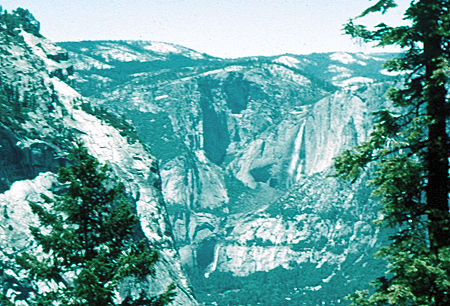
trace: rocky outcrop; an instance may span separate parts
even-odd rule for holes
[[[207,158],[212,162],[220,166],[224,160],[228,146],[230,142],[228,129],[227,125],[226,114],[222,111],[215,109],[214,100],[211,89],[211,84],[212,80],[208,79],[201,79],[198,83],[198,88],[200,95],[200,106],[203,117],[202,119],[203,125],[202,124],[203,138],[203,150]]]
[[[55,172],[58,167],[63,165],[64,160],[60,151],[57,147],[49,143],[36,141],[29,143],[22,143],[19,139],[8,127],[0,123],[0,154],[2,157],[0,161],[0,193],[8,190],[15,181],[34,178],[41,173],[49,171]]]
[[[80,56],[74,65],[84,68],[76,74],[77,83],[86,95],[92,96],[102,106],[121,113],[135,124],[138,132],[161,161],[162,192],[167,203],[171,222],[184,264],[193,267],[208,276],[215,272],[229,272],[236,276],[244,276],[281,267],[289,269],[302,269],[316,275],[314,283],[305,282],[305,288],[316,290],[340,286],[364,284],[370,276],[364,273],[364,263],[374,275],[383,268],[372,260],[372,254],[385,238],[370,223],[377,215],[377,205],[369,199],[370,190],[365,187],[366,179],[351,186],[328,177],[335,156],[344,150],[367,139],[372,123],[372,112],[389,106],[383,95],[393,78],[384,74],[380,63],[387,57],[347,53],[315,54],[302,56],[292,55],[231,60],[213,59],[184,62],[179,66],[166,54],[165,67],[134,71],[122,77],[122,83],[104,82],[118,78],[114,65],[122,67],[125,61],[102,61],[99,55],[106,59],[113,53],[110,49],[102,51],[103,43],[99,42],[81,50],[85,44],[71,43],[71,51]],[[110,65],[109,69],[90,69],[87,64],[95,62],[96,67]],[[150,67],[154,62],[143,53],[142,59]],[[85,87],[87,81],[98,85],[97,89]],[[122,42],[115,52],[123,50]],[[128,65],[129,70],[138,68]]]
[[[375,201],[368,198],[369,191],[362,180],[352,185],[329,178],[322,174],[316,174],[308,177],[302,177],[291,191],[259,212],[245,215],[238,219],[230,220],[227,224],[226,232],[220,233],[227,238],[215,245],[217,256],[209,265],[209,273],[213,270],[229,271],[236,275],[246,275],[259,271],[268,271],[280,265],[286,268],[294,264],[313,263],[317,269],[325,263],[329,266],[335,266],[335,273],[347,273],[340,270],[340,265],[351,254],[365,257],[363,262],[374,262],[370,256],[384,241],[370,220],[376,218],[378,207]],[[361,206],[362,201],[367,205]]]
[[[126,189],[134,203],[140,222],[141,229],[151,244],[158,249],[160,256],[156,270],[156,277],[148,279],[149,284],[137,283],[133,280],[123,283],[120,293],[124,299],[127,294],[134,294],[145,288],[150,294],[159,294],[173,281],[177,285],[174,305],[193,305],[197,304],[191,292],[186,278],[182,270],[179,255],[176,250],[161,191],[161,180],[156,159],[149,154],[146,146],[113,125],[112,120],[101,119],[90,112],[85,111],[86,100],[70,86],[70,66],[65,51],[41,37],[22,31],[19,35],[23,38],[1,45],[2,49],[12,56],[4,56],[0,62],[0,75],[2,83],[13,84],[19,94],[30,91],[37,95],[34,103],[21,109],[22,113],[21,120],[11,119],[0,124],[0,152],[2,156],[0,163],[0,250],[0,277],[3,293],[15,298],[18,303],[26,301],[31,288],[15,268],[14,255],[21,251],[34,252],[41,252],[31,238],[29,227],[37,224],[36,217],[32,214],[28,205],[29,201],[42,202],[40,194],[44,193],[51,196],[51,191],[57,182],[55,174],[57,167],[64,164],[68,147],[75,138],[81,139],[91,153],[103,163],[108,163],[116,177],[125,184]]]

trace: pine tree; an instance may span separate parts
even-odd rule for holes
[[[146,277],[154,275],[154,265],[159,256],[155,249],[151,250],[145,241],[134,242],[132,238],[137,226],[137,217],[132,211],[123,185],[112,180],[107,165],[100,165],[99,161],[88,153],[87,149],[78,141],[69,156],[70,166],[60,169],[58,179],[64,188],[55,198],[43,197],[49,208],[37,203],[30,203],[33,212],[38,216],[41,226],[30,228],[33,236],[47,256],[39,258],[31,254],[23,253],[16,258],[17,263],[27,271],[32,280],[36,282],[43,281],[47,284],[52,284],[48,290],[36,290],[36,295],[30,303],[37,305],[53,305],[57,303],[64,305],[115,305],[115,294],[120,283],[125,277],[132,276],[139,281],[145,281]],[[156,297],[147,297],[144,292],[136,299],[128,297],[121,305],[165,305],[173,299],[174,293],[173,283],[164,294]]]
[[[387,96],[393,101],[393,108],[376,113],[377,119],[368,141],[351,150],[346,151],[335,160],[336,175],[343,178],[356,178],[365,166],[374,171],[372,183],[375,188],[374,195],[381,199],[383,217],[376,222],[381,226],[394,228],[395,233],[391,238],[391,244],[380,249],[377,255],[387,260],[389,264],[387,274],[374,282],[375,292],[371,294],[367,291],[357,292],[351,296],[354,303],[364,305],[450,305],[450,241],[449,190],[449,140],[447,123],[449,118],[448,85],[450,46],[450,0],[413,0],[404,15],[404,19],[410,21],[409,25],[391,27],[383,23],[371,30],[364,26],[354,24],[352,19],[345,27],[346,33],[367,41],[377,42],[379,46],[398,45],[406,51],[399,57],[386,63],[388,70],[401,72],[404,76],[402,87],[388,90]],[[379,0],[357,18],[378,12],[384,13],[396,5],[394,0]]]

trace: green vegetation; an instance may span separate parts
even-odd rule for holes
[[[9,13],[0,6],[0,33],[5,34],[5,40],[9,41],[13,37],[19,37],[18,33],[20,29],[35,35],[37,36],[41,36],[39,32],[40,28],[40,24],[28,10],[22,8],[18,8],[11,13]]]
[[[248,187],[233,175],[232,174],[228,174],[224,176],[225,189],[226,188],[229,199],[229,203],[228,205],[231,211],[234,213],[241,211],[248,211],[250,204],[248,201],[248,196],[251,189]]]
[[[130,277],[140,282],[145,282],[146,278],[155,274],[154,265],[158,258],[156,249],[150,249],[146,240],[135,242],[133,236],[138,228],[137,217],[128,201],[123,184],[112,180],[107,165],[100,165],[97,159],[88,154],[87,150],[81,143],[77,143],[69,156],[70,166],[60,169],[58,179],[63,188],[55,198],[43,197],[46,204],[30,203],[32,211],[39,217],[40,227],[30,227],[32,235],[46,255],[42,257],[25,252],[17,256],[16,260],[34,284],[41,281],[55,284],[45,290],[35,287],[27,302],[33,305],[52,305],[56,303],[64,305],[115,305],[115,294],[120,284],[125,278]],[[174,298],[173,283],[161,296],[149,297],[143,291],[137,299],[127,297],[120,305],[166,305]]]
[[[28,113],[36,107],[36,96],[32,93],[25,91],[22,95],[16,86],[5,84],[0,80],[0,122],[8,126],[17,131],[21,130],[20,129],[19,124],[25,122],[28,118]]]
[[[358,254],[353,256],[349,255],[348,259],[343,263],[340,271],[334,266],[325,264],[320,267],[313,263],[307,262],[300,264],[292,263],[289,269],[278,267],[267,272],[259,271],[244,277],[234,277],[232,273],[215,271],[205,278],[203,274],[193,269],[187,269],[192,285],[196,288],[196,296],[199,302],[209,305],[215,302],[219,305],[339,305],[349,304],[344,297],[370,279],[370,275],[377,274],[379,262],[373,260],[362,266],[362,262],[355,264]],[[366,270],[364,274],[358,273],[362,269]],[[360,275],[360,278],[356,278],[351,274]]]
[[[121,118],[109,112],[105,109],[101,107],[97,108],[92,106],[89,102],[81,102],[81,109],[90,114],[93,115],[109,124],[118,130],[121,136],[126,137],[128,143],[133,144],[140,139],[139,138],[134,127],[130,124],[123,118]]]
[[[156,88],[162,83],[180,78],[180,76],[193,76],[206,71],[226,67],[225,63],[206,56],[206,58],[201,59],[191,58],[182,54],[166,54],[162,59],[160,54],[155,58],[148,61],[136,61],[122,62],[119,60],[110,59],[106,63],[112,67],[107,69],[92,68],[79,71],[83,76],[83,78],[91,80],[90,82],[80,82],[76,84],[77,89],[86,97],[94,96],[101,97],[101,92],[105,90],[105,87],[110,88],[132,81],[134,86],[145,85]],[[81,42],[63,42],[58,44],[67,50],[76,53],[80,53],[80,49],[90,50],[82,52],[84,54],[102,62],[106,62],[102,55],[93,51],[103,44],[109,45],[111,41],[83,41]],[[132,49],[141,54],[146,55],[154,56],[153,52],[148,50],[137,44],[124,41],[113,41],[116,45],[121,46],[127,49]],[[110,81],[106,84],[94,81],[96,76],[100,76]],[[140,77],[135,76],[142,73]]]
[[[26,111],[27,109],[26,104],[21,101],[20,95],[16,87],[12,86],[5,85],[0,83],[0,122],[5,123],[11,123],[12,120],[16,120],[22,123],[27,118]]]
[[[395,229],[390,245],[379,250],[378,255],[390,263],[386,276],[380,277],[373,283],[375,292],[360,291],[350,296],[354,303],[361,305],[450,305],[450,237],[449,192],[449,142],[447,122],[449,118],[448,87],[450,47],[450,1],[446,0],[413,0],[404,15],[411,25],[391,27],[381,22],[373,31],[349,21],[345,28],[347,34],[369,41],[377,42],[379,46],[397,45],[407,50],[400,57],[387,62],[386,67],[390,70],[405,73],[403,87],[388,90],[388,95],[396,108],[392,110],[382,110],[376,114],[377,119],[369,140],[353,149],[345,152],[335,160],[336,175],[346,179],[358,177],[364,167],[368,166],[375,171],[372,184],[375,188],[373,195],[381,199],[383,216],[377,222],[380,227]],[[378,12],[383,13],[396,5],[394,0],[379,0],[357,18]]]
[[[185,146],[182,140],[178,138],[178,137],[174,131],[171,120],[167,114],[165,113],[154,114],[149,112],[131,111],[126,114],[133,120],[133,125],[137,127],[137,132],[143,141],[149,145],[153,154],[159,159],[164,162],[175,158],[184,154],[186,150]]]

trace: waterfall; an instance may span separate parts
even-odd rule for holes
[[[292,155],[291,160],[288,171],[289,174],[292,178],[295,174],[296,178],[297,179],[302,170],[301,167],[303,166],[300,162],[300,154],[304,132],[305,125],[306,121],[307,120],[303,121],[299,129],[296,137],[294,143],[294,149]]]
[[[219,253],[221,245],[216,245],[214,252],[214,258],[213,262],[209,265],[208,270],[204,275],[206,279],[207,278],[208,278],[210,274],[216,270],[218,261]]]

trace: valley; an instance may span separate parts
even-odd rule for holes
[[[146,1],[80,1],[28,3],[42,22],[15,2],[6,0],[0,7],[0,306],[56,305],[180,305],[449,305],[450,280],[449,149],[449,1],[410,1],[378,0],[371,4],[329,1],[236,2]]]
[[[137,135],[160,161],[162,189],[175,239],[184,266],[188,270],[200,302],[225,304],[245,298],[250,287],[265,279],[263,289],[255,292],[252,300],[239,302],[248,304],[263,303],[270,295],[281,304],[288,301],[308,305],[322,302],[328,305],[346,303],[342,298],[383,272],[384,264],[373,259],[373,254],[387,238],[371,223],[377,216],[379,208],[376,201],[370,198],[369,177],[364,177],[352,184],[331,177],[333,158],[342,151],[366,140],[370,132],[373,112],[390,106],[383,94],[397,79],[381,67],[390,54],[364,54],[336,53],[231,59],[216,58],[179,46],[161,43],[138,41],[101,41],[97,42],[70,42],[59,44],[68,50],[75,68],[74,86],[98,108],[119,115],[136,128]],[[277,279],[284,273],[300,273],[309,276],[300,281],[296,275],[283,291]],[[222,283],[227,281],[233,285],[229,288]]]

